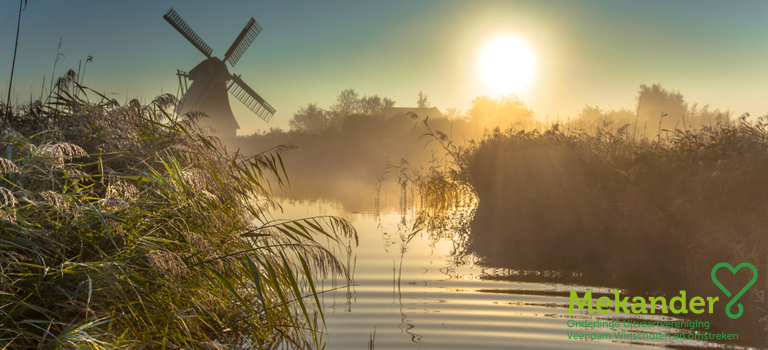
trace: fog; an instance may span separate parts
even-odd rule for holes
[[[446,152],[436,141],[434,136],[425,135],[428,131],[420,120],[426,121],[431,129],[441,133],[459,147],[467,148],[493,132],[511,129],[518,131],[546,130],[555,126],[570,133],[619,132],[637,138],[657,139],[670,136],[679,131],[720,124],[726,125],[733,122],[732,113],[696,103],[688,103],[681,92],[667,89],[660,84],[642,84],[634,97],[635,105],[617,110],[604,110],[598,106],[585,105],[577,115],[542,119],[516,95],[507,95],[497,99],[481,95],[472,101],[472,107],[464,112],[451,107],[443,109],[431,106],[427,93],[421,92],[410,101],[398,102],[386,97],[360,95],[352,88],[341,91],[331,106],[320,106],[316,103],[308,103],[297,108],[289,122],[290,130],[275,128],[248,136],[240,136],[227,142],[230,148],[247,155],[254,154],[285,144],[293,145],[297,148],[284,154],[283,160],[290,182],[284,193],[288,198],[317,199],[332,197],[341,200],[353,211],[371,210],[374,205],[374,190],[381,184],[382,205],[397,205],[400,191],[397,180],[414,173],[423,174],[446,163]]]

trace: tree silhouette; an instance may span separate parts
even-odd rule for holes
[[[472,101],[472,107],[468,112],[469,117],[473,123],[481,127],[492,128],[498,126],[502,128],[507,128],[514,125],[519,128],[527,128],[533,126],[534,116],[534,111],[525,106],[524,102],[514,95],[507,95],[503,96],[499,99],[493,99],[485,95],[478,97]]]
[[[395,105],[395,101],[388,98],[381,98],[377,95],[372,96],[367,96],[363,97],[360,101],[361,112],[365,115],[371,116],[375,116],[382,115],[383,109],[386,107],[391,107]]]
[[[430,104],[427,98],[427,95],[420,91],[418,95],[418,97],[417,104],[418,108],[426,108],[430,107]]]
[[[639,109],[639,124],[643,124],[643,121],[652,122],[658,122],[663,114],[667,114],[662,124],[662,128],[672,128],[677,124],[681,122],[684,114],[688,111],[688,105],[685,101],[683,95],[679,92],[668,91],[659,84],[654,84],[651,86],[641,84],[637,101],[641,101]],[[682,123],[680,127],[682,130]]]
[[[328,112],[318,107],[316,103],[310,103],[305,107],[301,108],[294,114],[293,118],[289,121],[289,125],[292,130],[309,133],[319,133],[326,129],[328,125]]]

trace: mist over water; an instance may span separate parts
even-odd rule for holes
[[[692,295],[720,295],[708,278],[711,262],[732,259],[732,251],[713,249],[712,242],[725,236],[716,229],[730,220],[714,193],[703,196],[704,206],[680,203],[691,200],[692,188],[715,188],[725,167],[724,153],[708,153],[728,135],[749,140],[763,125],[743,126],[747,119],[733,120],[729,113],[687,104],[680,93],[670,92],[658,85],[641,87],[634,110],[608,111],[587,105],[578,116],[550,124],[535,121],[533,111],[513,95],[498,100],[479,96],[465,115],[453,113],[451,118],[413,113],[391,116],[360,113],[334,119],[329,111],[319,130],[276,131],[237,139],[239,149],[267,149],[286,142],[299,147],[282,158],[292,183],[284,195],[286,212],[333,212],[351,219],[361,233],[361,245],[353,249],[349,268],[355,272],[353,285],[345,288],[332,281],[322,281],[325,289],[341,288],[322,295],[328,311],[330,344],[334,348],[360,348],[376,331],[376,348],[612,348],[630,346],[710,347],[716,345],[690,340],[616,340],[616,332],[667,334],[738,332],[743,337],[734,344],[759,344],[761,331],[759,311],[737,325],[720,315],[628,315],[566,314],[570,290],[590,291],[611,297],[613,289],[629,295],[675,295],[684,288]],[[712,330],[663,328],[574,330],[566,321],[685,321],[687,317],[712,325]],[[574,341],[569,335],[587,332],[613,335],[613,340]],[[744,205],[758,198],[757,192],[748,197],[734,197],[744,217]],[[726,284],[738,285],[744,276],[721,276]],[[310,105],[298,112],[323,116],[325,112]],[[760,148],[734,148],[745,157]],[[744,220],[744,232],[750,232],[756,223]],[[667,180],[682,174],[696,180]]]

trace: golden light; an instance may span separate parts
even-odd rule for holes
[[[517,37],[509,35],[495,37],[489,41],[480,53],[479,68],[481,79],[490,87],[500,94],[518,93],[526,88],[534,78],[536,67],[536,57],[530,46],[524,41]]]

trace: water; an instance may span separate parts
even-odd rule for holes
[[[347,287],[339,280],[317,281],[324,293],[319,297],[324,306],[327,328],[327,349],[366,349],[373,336],[376,350],[393,349],[609,349],[633,347],[710,347],[714,345],[692,340],[615,340],[615,331],[638,334],[690,334],[690,329],[658,328],[624,328],[623,320],[677,320],[671,317],[649,317],[625,316],[621,319],[604,316],[599,317],[579,310],[572,314],[566,314],[571,289],[582,291],[585,287],[557,283],[535,271],[518,271],[481,267],[473,254],[461,254],[468,234],[453,227],[435,231],[423,230],[412,235],[416,214],[393,212],[376,215],[370,212],[348,212],[332,201],[283,203],[286,217],[333,215],[344,217],[354,225],[359,235],[359,244],[346,261],[354,277],[354,284]],[[623,325],[612,329],[607,327],[578,328],[569,326],[569,321],[618,321]],[[569,332],[576,334],[593,334],[610,335],[612,339],[597,340],[569,339]],[[547,282],[510,281],[510,275],[531,281],[542,279]],[[706,331],[700,327],[694,331]]]

